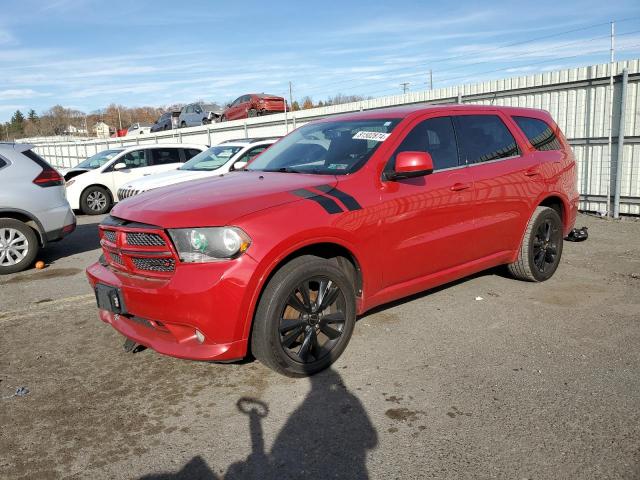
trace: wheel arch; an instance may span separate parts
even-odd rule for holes
[[[41,247],[46,246],[46,238],[43,226],[37,218],[28,212],[20,209],[6,209],[0,208],[0,218],[9,218],[20,221],[24,223],[34,230],[37,235]]]
[[[361,262],[353,249],[336,239],[325,239],[299,244],[275,258],[262,273],[252,298],[245,322],[243,338],[247,339],[247,352],[250,353],[250,340],[256,311],[265,289],[271,279],[280,268],[295,258],[305,255],[312,255],[328,259],[336,259],[340,267],[349,273],[349,268],[353,268],[357,308],[359,312],[364,289],[364,283]]]
[[[553,209],[557,212],[561,219],[564,233],[566,234],[569,227],[569,218],[570,206],[568,200],[560,195],[556,193],[551,193],[547,195],[547,196],[540,200],[536,206],[541,206],[548,207]]]

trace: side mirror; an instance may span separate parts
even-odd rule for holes
[[[247,166],[248,162],[246,161],[237,161],[233,166],[233,170],[241,170]]]
[[[122,162],[118,162],[113,166],[113,170],[116,171],[126,169],[127,167],[126,163]]]
[[[230,108],[231,106],[231,104],[226,104],[226,108]]]
[[[397,153],[394,171],[385,173],[385,178],[392,181],[401,179],[418,177],[427,175],[433,173],[433,162],[430,154],[426,152],[409,151],[405,152]]]

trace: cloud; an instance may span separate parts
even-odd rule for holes
[[[7,30],[1,29],[0,30],[0,45],[11,45],[16,43],[17,42],[15,38],[12,33]]]
[[[22,99],[31,98],[42,96],[47,96],[50,94],[41,93],[36,91],[32,89],[7,89],[5,90],[0,90],[0,100]]]

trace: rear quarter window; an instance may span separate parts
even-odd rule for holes
[[[535,149],[540,151],[561,150],[562,146],[559,140],[551,127],[547,123],[542,120],[529,117],[518,116],[514,116],[513,119],[526,136],[531,144]]]
[[[8,164],[4,159],[0,158],[0,169],[4,168]]]

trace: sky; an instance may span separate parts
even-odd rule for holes
[[[316,102],[339,93],[374,97],[402,93],[401,83],[408,82],[408,91],[428,90],[429,69],[433,74],[434,88],[584,65],[609,62],[609,21],[616,21],[616,59],[640,58],[640,4],[637,0],[597,1],[469,1],[444,2],[407,0],[381,1],[318,0],[298,1],[240,1],[192,0],[188,1],[52,0],[0,0],[0,121],[7,121],[16,110],[42,112],[57,104],[89,113],[114,103],[130,106],[161,106],[201,99],[226,103],[245,93],[263,92],[288,96],[289,81],[293,84],[293,99],[311,96]]]

